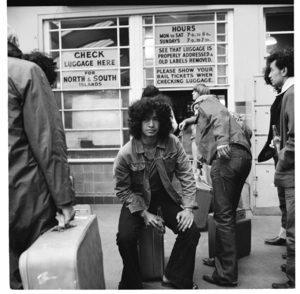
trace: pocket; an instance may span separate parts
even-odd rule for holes
[[[167,173],[173,172],[175,170],[176,156],[177,153],[171,153],[173,154],[169,154],[164,157],[163,158],[163,162]]]
[[[135,185],[140,184],[138,185],[143,185],[144,173],[145,167],[145,163],[143,162],[139,162],[141,163],[130,163],[129,166],[132,172],[132,183]]]

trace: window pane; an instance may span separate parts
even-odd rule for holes
[[[125,70],[121,70],[121,86],[130,86],[130,70],[128,69],[123,69]]]
[[[129,56],[129,49],[121,49],[120,52],[120,66],[128,66],[130,65]]]
[[[145,59],[144,62],[144,66],[153,66],[154,64],[154,59]]]
[[[129,130],[123,130],[123,145],[125,145],[129,140],[130,142],[130,137]]]
[[[129,107],[129,90],[121,90],[122,108],[123,107]]]
[[[55,49],[59,49],[59,33],[57,32],[50,32],[50,50],[53,49],[51,50]]]
[[[71,112],[73,111],[64,112],[65,118],[65,129],[89,129],[110,128],[120,128],[120,118],[119,111],[77,111]]]
[[[145,86],[154,85],[154,80],[146,80],[145,83],[146,83]]]
[[[78,158],[76,159],[83,158],[114,158],[117,156],[118,150],[101,150],[89,151],[82,149],[81,150],[75,151],[68,150],[68,158],[73,158],[71,159]]]
[[[146,78],[152,78],[153,79],[154,78],[153,69],[154,68],[146,68],[145,70],[145,74]]]
[[[124,110],[122,111],[123,119],[123,128],[128,128],[128,118],[129,118],[128,114],[128,110]]]
[[[218,63],[226,63],[227,61],[227,57],[225,56],[218,56],[217,61],[218,59]]]
[[[221,23],[217,24],[217,34],[225,34],[226,32],[226,23]]]
[[[267,51],[269,54],[272,50],[276,50],[282,48],[286,46],[290,46],[290,47],[294,48],[294,34],[270,34],[270,37],[274,37],[276,39],[277,43],[272,45],[267,45]]]
[[[63,108],[62,107],[61,98],[61,92],[59,92],[53,91],[55,99],[56,102],[59,109]]]
[[[120,46],[129,46],[129,32],[128,34],[129,29],[127,28],[121,28],[120,31],[119,35],[120,37]]]
[[[227,13],[217,13],[217,19],[218,21],[222,21],[227,20]]]
[[[225,42],[226,40],[226,36],[222,35],[223,36],[219,35],[217,37],[217,41],[220,42]]]
[[[60,56],[59,52],[50,52],[50,56],[53,60],[53,61],[56,65],[56,66],[59,70],[60,66],[60,59],[59,54]]]
[[[218,76],[226,76],[227,75],[226,71],[227,67],[226,65],[218,65]]]
[[[177,15],[164,15],[156,16],[155,18],[155,22],[158,24],[167,23],[171,23],[190,22],[200,22],[213,21],[214,19],[214,14],[212,13],[208,14],[204,14],[186,15],[179,14]]]
[[[147,60],[153,60],[154,56],[154,47],[145,47],[144,50],[144,58],[145,62]]]
[[[278,12],[276,13],[267,13],[266,16],[266,30],[267,32],[282,31],[294,31],[294,13],[292,12]]]
[[[61,27],[62,29],[73,28],[100,27],[116,26],[117,22],[116,18],[82,18],[80,19],[62,20],[61,23]]]
[[[67,131],[65,132],[66,136],[67,147],[70,149],[85,148],[120,148],[120,131],[115,131],[109,130],[111,131],[81,131],[73,132]]]
[[[119,25],[121,26],[125,26],[129,25],[128,21],[128,17],[123,17],[119,18]]]
[[[217,45],[217,55],[225,55],[226,53],[226,45],[225,44],[223,45]]]
[[[60,79],[61,81],[60,76],[60,72],[57,72],[57,77],[55,83],[53,85],[53,89],[60,89],[61,88],[61,84]]]
[[[64,92],[64,109],[95,109],[116,108],[120,107],[119,106],[119,94],[118,90],[100,90],[96,91],[80,91]]]
[[[49,21],[49,25],[51,30],[54,29],[58,29],[59,27],[59,21]]]
[[[151,27],[144,27],[143,29],[144,37],[143,35],[144,39],[154,38],[153,37],[153,28]]]
[[[117,29],[102,29],[97,30],[80,30],[66,31],[62,31],[62,49],[79,48],[89,48],[106,47],[117,46]]]
[[[143,17],[143,24],[152,24],[152,20],[153,20],[152,16],[150,17]]]
[[[218,80],[218,84],[227,84],[227,78],[225,77],[220,78],[216,79]]]

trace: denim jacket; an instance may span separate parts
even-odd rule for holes
[[[113,171],[114,187],[116,192],[116,196],[124,203],[131,213],[143,210],[147,210],[150,204],[151,198],[151,194],[148,171],[145,167],[144,152],[142,141],[133,138],[121,148],[114,162]],[[185,152],[178,138],[171,134],[164,140],[158,140],[154,161],[164,187],[172,199],[179,205],[196,209],[199,207],[195,201],[196,191],[195,179],[192,172],[191,165]],[[182,189],[182,196],[174,189],[171,182],[174,174],[181,183]]]
[[[238,144],[244,146],[251,154],[250,141],[248,141],[244,132],[240,126],[230,114],[226,107],[220,103],[218,99],[213,95],[203,95],[201,100],[199,101],[198,116],[196,121],[197,125],[196,130],[196,137],[195,142],[202,156],[201,161],[211,165],[216,156],[217,146],[229,144]]]

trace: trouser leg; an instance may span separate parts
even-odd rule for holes
[[[287,251],[286,270],[286,274],[290,282],[292,282],[295,286],[295,189],[294,187],[292,188],[285,188],[286,203],[287,213],[287,225],[286,229],[287,245]]]
[[[232,147],[231,159],[219,158],[213,161],[211,172],[213,186],[214,200],[214,220],[216,227],[215,252],[215,262],[216,268],[213,274],[214,279],[221,283],[236,283],[238,279],[237,254],[235,219],[236,209],[238,205],[243,186],[251,168],[251,155],[241,150],[234,150]]]
[[[156,215],[158,205],[161,207],[166,226],[174,232],[177,236],[174,246],[171,253],[170,258],[165,271],[166,278],[172,282],[176,286],[181,289],[190,289],[193,285],[193,277],[195,265],[195,260],[196,250],[200,236],[199,231],[195,223],[184,231],[179,231],[177,227],[178,223],[176,217],[179,212],[183,209],[173,201],[166,191],[163,190],[158,193],[152,194],[151,203],[148,211]]]
[[[118,228],[117,239],[117,244],[119,248],[119,251],[123,261],[123,268],[121,282],[121,288],[126,289],[140,289],[142,286],[141,274],[140,269],[138,251],[137,246],[138,242],[139,230],[144,224],[142,217],[136,214],[131,214],[128,208],[123,205],[120,215]]]
[[[281,226],[283,230],[286,230],[287,216],[286,200],[285,197],[285,188],[283,187],[277,187],[278,197],[280,206],[279,204],[279,208],[280,208],[282,214],[281,219]],[[279,237],[285,238],[284,234],[283,236],[281,236]]]

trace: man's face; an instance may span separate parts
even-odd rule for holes
[[[160,125],[157,117],[155,112],[154,110],[153,114],[146,118],[142,122],[142,135],[146,136],[147,137],[155,137],[157,134],[159,130],[159,125]]]
[[[192,97],[194,101],[200,96],[198,92],[194,90],[193,89],[192,96]]]
[[[280,88],[283,86],[286,76],[286,68],[283,68],[281,71],[276,65],[276,60],[270,64],[270,72],[269,77],[272,83],[272,85]]]

